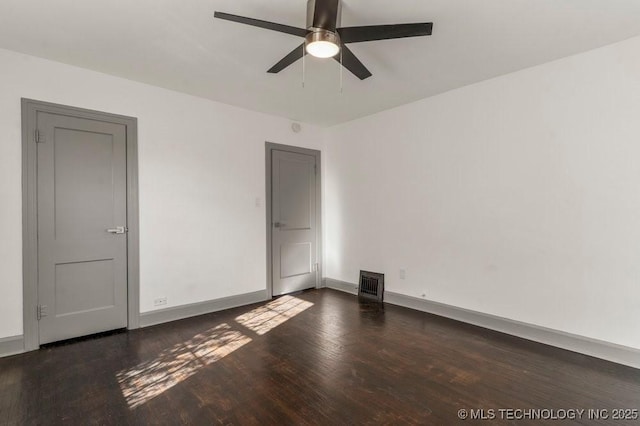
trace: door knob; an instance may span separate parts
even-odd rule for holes
[[[281,228],[285,227],[285,223],[283,222],[274,222],[274,227],[277,228]]]
[[[108,233],[117,234],[125,234],[128,230],[126,227],[122,226],[118,226],[114,228],[110,228],[106,230]]]

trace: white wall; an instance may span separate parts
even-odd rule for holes
[[[326,130],[305,125],[302,134],[291,133],[289,121],[118,78],[0,49],[0,292],[0,337],[22,334],[20,97],[24,97],[139,117],[141,248],[141,311],[151,311],[153,298],[167,296],[169,307],[264,289],[265,283],[264,140],[319,149],[323,144],[326,276],[355,283],[359,268],[387,272],[387,290],[428,299],[624,345],[640,348],[640,261],[640,159],[640,38],[487,81]],[[407,279],[399,280],[398,269],[407,268]],[[255,197],[261,197],[261,207],[255,208]]]
[[[306,124],[299,135],[290,131],[290,121],[138,83],[0,49],[0,338],[22,334],[21,147],[20,97],[24,97],[137,117],[139,125],[141,312],[153,310],[153,298],[168,297],[168,307],[261,290],[266,287],[265,184],[264,141],[317,148],[322,144],[322,130]],[[255,198],[260,197],[260,207],[255,206]]]
[[[431,300],[640,349],[640,77],[640,37],[628,41],[449,92],[441,95],[332,128],[325,146],[325,181],[326,277],[355,283],[360,269],[386,272],[386,290]],[[399,280],[399,268],[407,268],[406,280]]]

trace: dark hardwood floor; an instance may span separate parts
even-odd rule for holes
[[[493,420],[459,420],[458,410],[485,409],[485,417],[491,417],[491,409],[640,409],[640,370],[634,369],[400,307],[360,304],[354,296],[325,289],[312,290],[266,303],[225,311],[144,329],[61,345],[0,360],[0,423],[13,425],[86,424],[122,425],[127,424],[238,424],[336,424],[560,424],[557,420],[538,421],[503,419],[497,410]],[[637,425],[639,421],[589,420],[586,412],[572,423]]]

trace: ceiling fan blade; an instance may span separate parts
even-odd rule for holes
[[[216,18],[239,23],[262,28],[279,32],[294,35],[301,37],[305,37],[308,31],[304,29],[286,25],[245,17],[216,11],[213,16]]]
[[[361,80],[365,79],[372,76],[371,72],[365,67],[362,63],[344,43],[341,46],[341,52],[333,58],[340,63],[341,59],[340,57],[342,54],[342,65],[357,77]]]
[[[384,25],[364,26],[339,28],[338,31],[340,35],[342,43],[353,43],[380,40],[402,38],[408,37],[427,36],[432,34],[433,23],[412,23],[410,24],[400,24]]]
[[[270,69],[266,72],[271,73],[278,73],[287,67],[303,57],[303,56],[307,54],[304,43],[297,47],[281,60]]]

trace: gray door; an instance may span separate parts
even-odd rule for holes
[[[272,245],[273,296],[315,287],[317,278],[316,264],[317,254],[316,181],[316,165],[314,156],[275,150],[272,156],[272,218],[273,222]]]
[[[124,125],[49,113],[38,112],[37,125],[40,136],[37,151],[38,276],[39,336],[40,344],[121,328],[127,326],[126,187],[126,129]]]

